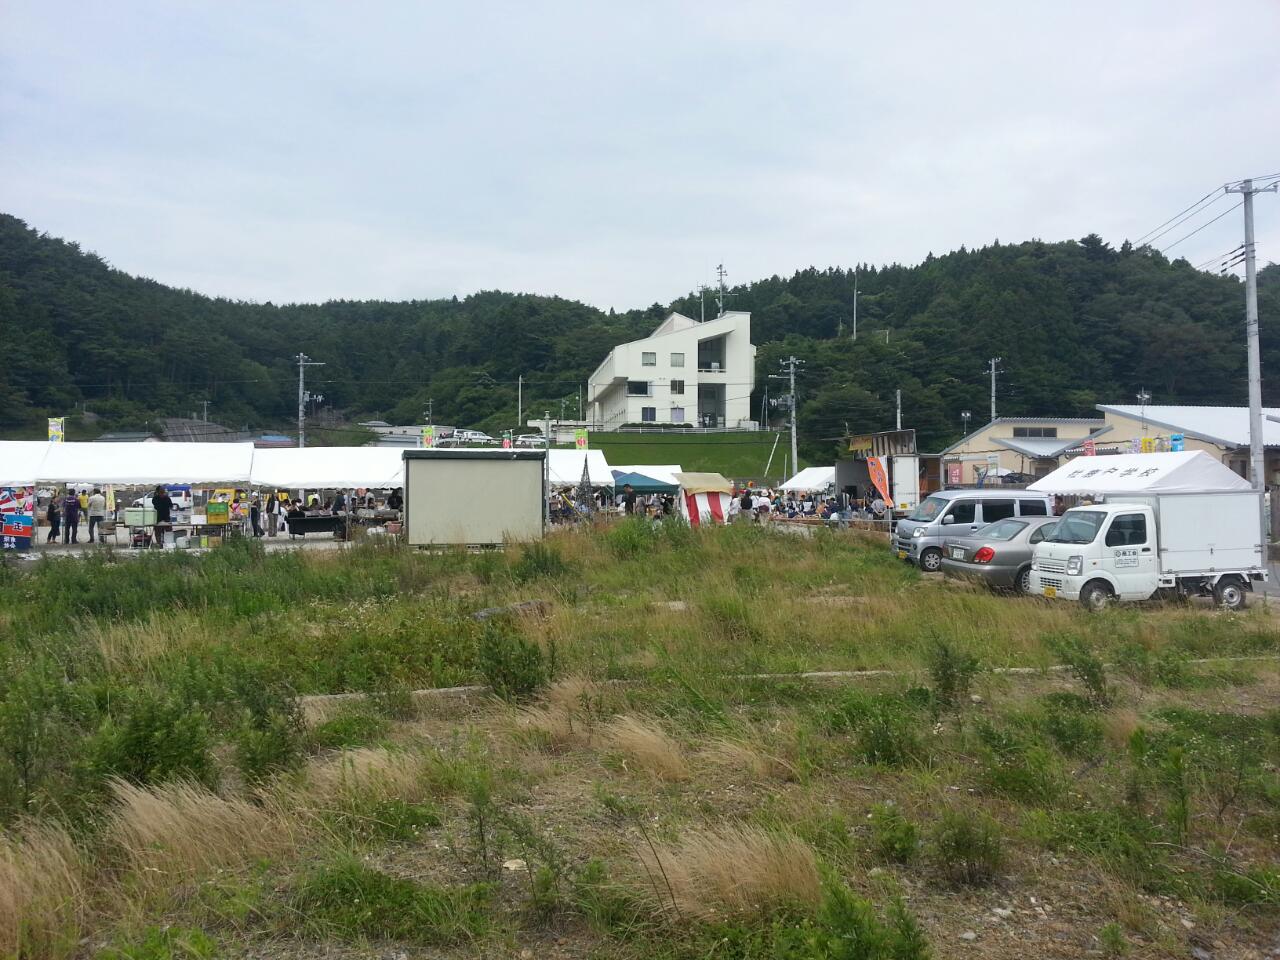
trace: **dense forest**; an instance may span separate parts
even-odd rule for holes
[[[107,429],[146,429],[159,417],[187,415],[209,401],[209,418],[235,428],[286,427],[296,411],[296,355],[300,350],[326,365],[312,370],[308,383],[341,418],[418,422],[430,400],[436,422],[495,430],[516,427],[517,378],[523,376],[525,412],[575,415],[584,380],[615,343],[645,335],[671,308],[698,317],[697,296],[617,314],[558,298],[496,292],[425,302],[336,301],[317,305],[273,305],[212,298],[122,273],[77,245],[38,233],[16,218],[0,214],[0,325],[10,349],[0,370],[0,436],[41,437],[45,416],[72,415],[73,437]],[[1115,249],[1093,234],[1078,241],[1001,244],[929,258],[917,266],[857,267],[858,337],[852,338],[855,269],[811,269],[731,288],[731,309],[751,311],[754,343],[760,344],[754,409],[761,409],[765,379],[789,353],[807,361],[799,383],[801,433],[807,450],[822,456],[842,432],[892,428],[895,390],[901,388],[904,425],[918,428],[924,448],[936,448],[958,437],[963,408],[981,423],[988,409],[987,358],[1002,357],[998,401],[1000,414],[1090,415],[1096,402],[1129,402],[1145,387],[1157,403],[1244,403],[1246,394],[1243,289],[1239,279],[1202,272],[1145,247]],[[1280,383],[1266,375],[1280,366],[1280,266],[1260,273],[1265,396],[1280,401]]]

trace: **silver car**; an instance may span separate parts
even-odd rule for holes
[[[941,567],[945,577],[965,579],[982,583],[994,589],[1013,589],[1024,594],[1029,593],[1032,555],[1036,545],[1051,534],[1058,517],[1034,517],[1007,518],[987,525],[970,536],[945,540],[943,548]]]

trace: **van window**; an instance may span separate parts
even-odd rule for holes
[[[954,502],[948,515],[952,517],[955,524],[972,524],[976,522],[976,501],[970,500],[962,500]]]
[[[1010,500],[981,500],[983,521],[989,523],[1013,517],[1015,512],[1014,501]]]
[[[1139,545],[1147,543],[1146,518],[1144,514],[1126,514],[1115,517],[1106,535],[1105,542],[1106,546],[1119,546]]]
[[[1021,516],[1048,516],[1047,503],[1042,500],[1019,500],[1019,511]]]
[[[948,503],[948,498],[931,496],[921,502],[913,512],[906,518],[915,521],[931,521],[938,518]]]

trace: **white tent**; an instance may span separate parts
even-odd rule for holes
[[[254,451],[251,475],[252,485],[282,489],[308,489],[395,488],[404,486],[403,447],[350,447],[267,448]]]
[[[133,485],[178,484],[205,485],[245,485],[249,484],[255,451],[252,443],[116,443],[68,442],[49,444],[36,480],[40,482]]]
[[[805,468],[780,486],[780,490],[792,492],[816,492],[828,489],[835,484],[835,466],[818,466]]]
[[[585,457],[590,481],[593,486],[612,487],[614,482],[612,472],[601,450],[560,450],[552,449],[547,451],[548,457],[548,483],[553,487],[577,486],[581,481],[583,473],[583,462]]]
[[[40,477],[42,465],[51,445],[48,441],[0,441],[0,487],[33,486]]]
[[[1048,494],[1108,495],[1130,493],[1174,493],[1246,491],[1251,489],[1250,483],[1202,450],[1143,454],[1126,454],[1078,457],[1027,487],[1029,491]]]
[[[618,474],[635,473],[667,484],[679,485],[675,475],[682,472],[682,467],[678,465],[653,465],[640,464],[630,465],[612,466],[612,472]]]

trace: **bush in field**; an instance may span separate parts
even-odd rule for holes
[[[390,725],[385,718],[364,710],[355,709],[342,712],[312,727],[309,734],[310,745],[316,750],[333,749],[363,745],[378,740],[388,731]]]
[[[75,691],[55,664],[38,660],[0,672],[0,822],[14,815],[33,812],[46,799],[58,804],[72,787],[67,781],[66,758],[75,752],[84,722],[92,724],[93,706]]]
[[[733,643],[754,643],[762,640],[762,633],[757,625],[750,605],[741,593],[733,592],[723,592],[708,595],[700,600],[699,607],[712,632],[724,640]]]
[[[936,702],[945,707],[955,707],[968,698],[973,678],[981,668],[977,658],[960,650],[936,635],[928,651],[928,668],[933,684],[933,694]]]
[[[1041,697],[1041,707],[1036,720],[1038,726],[1062,752],[1070,756],[1091,756],[1096,754],[1102,745],[1104,734],[1102,721],[1092,710],[1092,704],[1085,698],[1069,693],[1055,693]]]
[[[657,538],[657,527],[646,521],[633,516],[611,526],[605,535],[605,541],[611,553],[620,560],[634,559],[651,553],[655,549]]]
[[[909,863],[916,855],[919,848],[919,832],[915,824],[908,820],[894,804],[882,803],[874,806],[871,812],[871,825],[873,845],[876,853],[883,860],[900,863]]]
[[[1084,687],[1088,698],[1095,706],[1104,707],[1112,702],[1112,694],[1106,675],[1104,663],[1079,637],[1066,635],[1047,638],[1050,648],[1061,663],[1069,667],[1076,680]]]
[[[233,736],[236,766],[249,783],[260,783],[270,775],[299,766],[303,755],[303,741],[300,728],[294,718],[276,713],[259,718],[247,713],[242,723]]]
[[[495,617],[485,622],[479,645],[480,669],[493,692],[504,699],[518,699],[534,694],[548,683],[554,670],[554,656],[548,657],[538,644],[525,638],[514,623],[508,618]]]
[[[555,545],[543,542],[533,542],[524,545],[518,558],[511,568],[512,577],[518,582],[523,583],[539,579],[563,579],[571,575],[575,569],[575,565],[564,558],[559,550]]]
[[[207,715],[197,707],[167,694],[144,690],[133,695],[116,714],[109,717],[94,737],[89,747],[92,768],[99,777],[116,776],[135,783],[149,784],[178,779],[189,779],[211,786],[217,783],[218,772],[212,756],[213,739]]]
[[[915,708],[903,698],[898,696],[866,694],[860,691],[852,691],[827,715],[827,724],[834,731],[850,731],[853,735],[856,753],[867,763],[890,765],[902,765],[922,759],[926,752],[919,728],[919,717]]]
[[[1004,848],[998,823],[983,811],[975,808],[962,810],[948,807],[930,832],[927,845],[930,860],[938,874],[949,882],[966,885],[984,885],[994,879],[1004,862]]]

